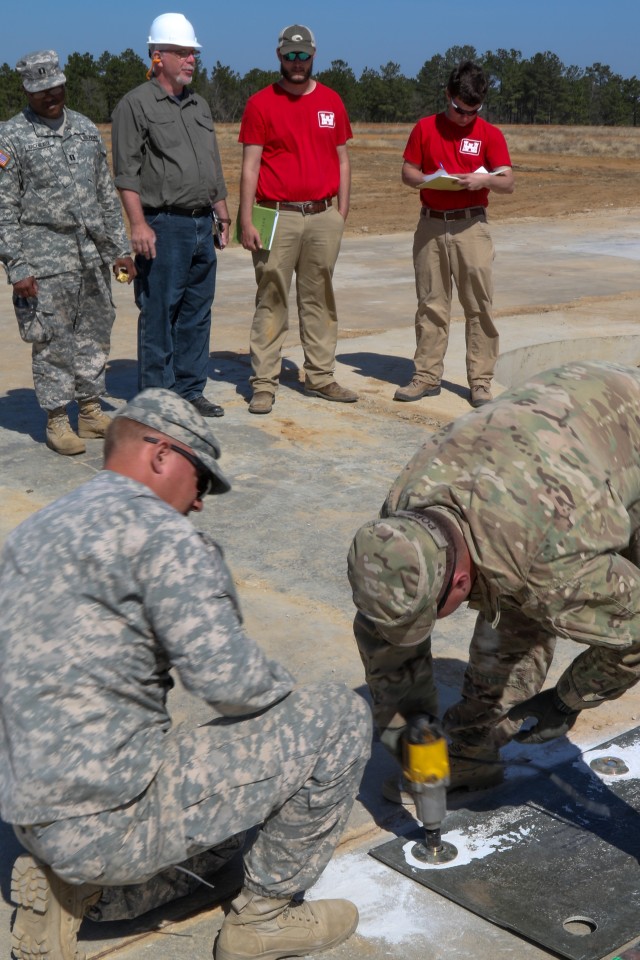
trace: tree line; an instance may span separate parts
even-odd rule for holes
[[[524,59],[520,51],[500,49],[480,55],[472,46],[454,46],[426,61],[414,78],[405,76],[397,63],[391,61],[377,69],[365,68],[358,78],[345,60],[333,60],[329,68],[315,73],[316,78],[336,90],[344,100],[352,122],[407,123],[445,108],[444,88],[453,66],[468,58],[482,64],[491,82],[483,115],[496,124],[637,125],[640,119],[640,80],[635,76],[626,79],[599,62],[585,68],[564,65],[554,53],[547,51]],[[72,53],[63,68],[67,78],[67,105],[99,123],[109,122],[114,108],[123,95],[145,80],[148,64],[130,48],[116,56],[106,51],[96,59],[90,53]],[[277,79],[280,73],[255,68],[242,75],[218,61],[209,72],[199,61],[191,86],[209,102],[215,122],[239,122],[248,96]],[[6,62],[0,68],[0,120],[6,120],[18,112],[25,103],[20,77]]]

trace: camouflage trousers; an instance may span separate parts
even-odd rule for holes
[[[474,755],[505,745],[519,729],[520,724],[509,721],[505,716],[510,707],[534,695],[542,687],[553,658],[556,637],[516,610],[504,609],[497,627],[492,627],[479,613],[471,641],[461,700],[446,711],[442,720],[454,753]],[[430,638],[413,647],[393,646],[383,639],[367,619],[358,614],[354,624],[354,631],[372,696],[374,718],[380,730],[399,726],[402,716],[417,712],[438,713],[437,691],[434,680]]]
[[[244,854],[245,885],[259,895],[288,898],[312,885],[327,864],[345,826],[370,748],[370,714],[366,702],[341,684],[315,684],[296,689],[282,701],[250,719],[221,718],[195,728],[179,728],[167,736],[162,766],[144,794],[114,810],[51,823],[14,828],[21,843],[69,883],[88,882],[108,887],[150,882],[148,897],[141,894],[148,910],[157,905],[158,882],[150,878],[260,824],[251,847]]]
[[[66,405],[75,399],[87,399],[102,396],[105,391],[105,369],[109,354],[111,332],[115,318],[115,308],[112,300],[109,268],[101,264],[84,267],[81,271],[38,279],[37,311],[44,338],[32,344],[32,373],[38,404],[45,410],[53,410]]]

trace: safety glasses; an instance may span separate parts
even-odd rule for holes
[[[170,443],[169,446],[171,450],[177,453],[189,461],[196,470],[197,478],[197,499],[202,500],[206,495],[210,494],[213,487],[213,479],[210,472],[204,463],[194,454],[176,445]],[[143,441],[156,444],[162,441],[158,438],[144,436]]]
[[[483,104],[478,105],[472,109],[465,109],[456,104],[454,100],[450,99],[450,104],[454,111],[463,116],[470,116],[468,117],[476,116],[482,109]]]

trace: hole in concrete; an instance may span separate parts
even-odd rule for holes
[[[597,929],[597,923],[591,918],[584,916],[573,916],[563,920],[563,927],[566,932],[576,936],[586,936],[594,933]]]

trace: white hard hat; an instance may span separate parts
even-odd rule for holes
[[[197,41],[193,27],[183,14],[177,13],[166,13],[155,18],[151,25],[148,42],[150,45],[167,44],[188,48],[201,49],[201,45]]]

